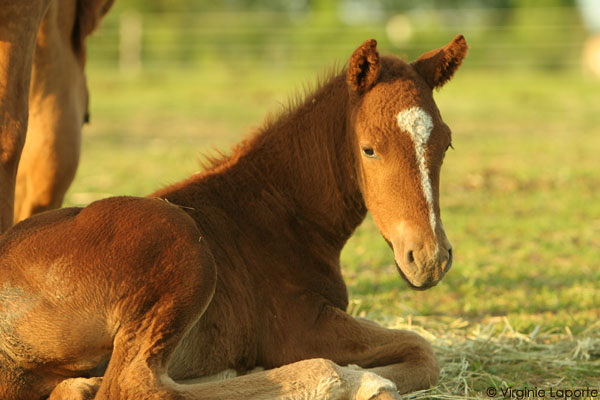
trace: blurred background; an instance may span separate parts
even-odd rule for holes
[[[318,70],[333,59],[344,61],[357,44],[369,37],[375,37],[385,50],[413,59],[425,50],[438,46],[459,31],[469,37],[472,47],[468,65],[474,68],[534,68],[549,71],[583,68],[582,57],[586,39],[596,30],[600,33],[600,6],[596,1],[554,0],[543,1],[523,0],[303,0],[296,1],[274,0],[151,0],[117,0],[100,33],[90,43],[93,64],[130,70],[153,68],[240,68]]]
[[[581,101],[591,107],[600,74],[600,7],[596,0],[314,0],[117,0],[99,30],[88,41],[88,79],[91,90],[92,123],[87,130],[87,137],[101,136],[111,140],[156,139],[155,145],[166,138],[192,139],[194,146],[185,148],[185,157],[172,148],[176,141],[154,150],[177,160],[194,158],[187,155],[202,153],[207,145],[225,148],[260,122],[267,112],[277,112],[279,104],[313,86],[318,77],[343,66],[354,49],[367,38],[377,38],[381,53],[391,53],[411,61],[425,51],[442,46],[459,33],[464,33],[470,45],[469,56],[456,79],[467,86],[449,85],[451,92],[441,91],[441,102],[450,97],[449,114],[461,107],[460,116],[472,125],[476,116],[486,120],[488,111],[515,124],[514,113],[530,105],[540,117],[550,112],[555,120],[566,123],[568,112],[583,112],[579,109],[567,110],[558,102]],[[119,182],[110,182],[91,191],[120,192]],[[179,172],[164,177],[158,170],[157,185],[180,177]],[[92,194],[70,198],[73,203],[84,203],[99,196]],[[535,101],[556,102],[550,110]],[[575,91],[580,85],[589,87],[581,94]],[[195,161],[188,161],[187,168],[195,169]],[[136,192],[150,189],[143,183]],[[468,95],[453,93],[471,89]],[[459,124],[457,133],[466,131]],[[566,99],[562,91],[572,94]]]
[[[470,395],[492,385],[582,385],[600,381],[600,21],[600,1],[592,0],[437,0],[299,0],[117,0],[98,32],[88,40],[88,80],[91,96],[91,124],[84,129],[81,166],[65,205],[83,205],[108,195],[144,195],[196,172],[205,154],[227,149],[259,125],[267,113],[276,113],[292,98],[313,88],[319,77],[343,66],[355,48],[368,38],[376,38],[382,53],[392,53],[411,61],[427,50],[443,46],[459,32],[465,35],[471,49],[461,70],[435,97],[446,123],[453,129],[454,150],[447,155],[442,173],[441,204],[444,225],[455,250],[455,266],[438,286],[425,292],[409,291],[395,271],[392,254],[369,217],[343,251],[342,262],[352,301],[350,312],[393,326],[421,328],[435,346],[443,367],[440,393]]]

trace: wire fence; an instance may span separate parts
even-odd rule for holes
[[[382,50],[413,59],[423,52],[447,43],[457,32],[466,36],[471,48],[467,66],[474,68],[530,68],[550,70],[579,69],[585,62],[582,57],[590,33],[586,30],[580,11],[576,8],[549,7],[524,9],[489,9],[415,10],[404,13],[379,11],[369,17],[340,13],[323,18],[316,13],[238,12],[226,12],[143,14],[132,10],[109,14],[100,30],[88,42],[90,61],[92,65],[132,71],[158,67],[169,68],[218,66],[223,67],[307,69],[321,68],[335,60],[344,62],[355,47],[368,38],[376,38]]]

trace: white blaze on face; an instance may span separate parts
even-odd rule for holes
[[[425,199],[427,203],[429,211],[429,221],[435,237],[436,219],[433,206],[433,190],[430,179],[425,155],[426,151],[426,146],[433,128],[433,122],[431,116],[425,111],[419,107],[413,107],[406,110],[400,111],[397,116],[397,121],[399,128],[410,134],[414,144],[417,161],[421,177],[421,184]]]

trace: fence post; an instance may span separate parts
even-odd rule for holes
[[[142,25],[142,17],[138,12],[130,10],[125,12],[120,15],[119,26],[119,66],[121,73],[136,74],[141,70],[142,64],[141,57],[143,28]]]
[[[586,41],[584,45],[582,59],[583,57],[582,64],[585,73],[588,73],[592,75],[597,78],[600,77],[600,34],[595,34],[597,35],[590,36]]]

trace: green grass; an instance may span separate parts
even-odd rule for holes
[[[442,175],[441,209],[446,231],[455,248],[455,265],[438,287],[421,293],[409,290],[394,270],[392,254],[369,217],[343,251],[342,262],[352,301],[351,312],[391,326],[410,327],[423,333],[433,342],[443,368],[438,387],[414,396],[442,398],[486,397],[484,389],[509,387],[570,388],[600,385],[600,83],[572,74],[521,74],[464,70],[435,96],[443,116],[453,130],[454,150],[447,155]],[[205,71],[152,71],[136,77],[121,76],[113,71],[90,70],[92,124],[85,129],[80,170],[66,198],[67,205],[84,204],[101,197],[121,194],[144,195],[164,185],[182,179],[198,169],[198,161],[213,148],[226,150],[305,84],[313,82],[316,74],[278,71],[241,73],[224,69]]]

